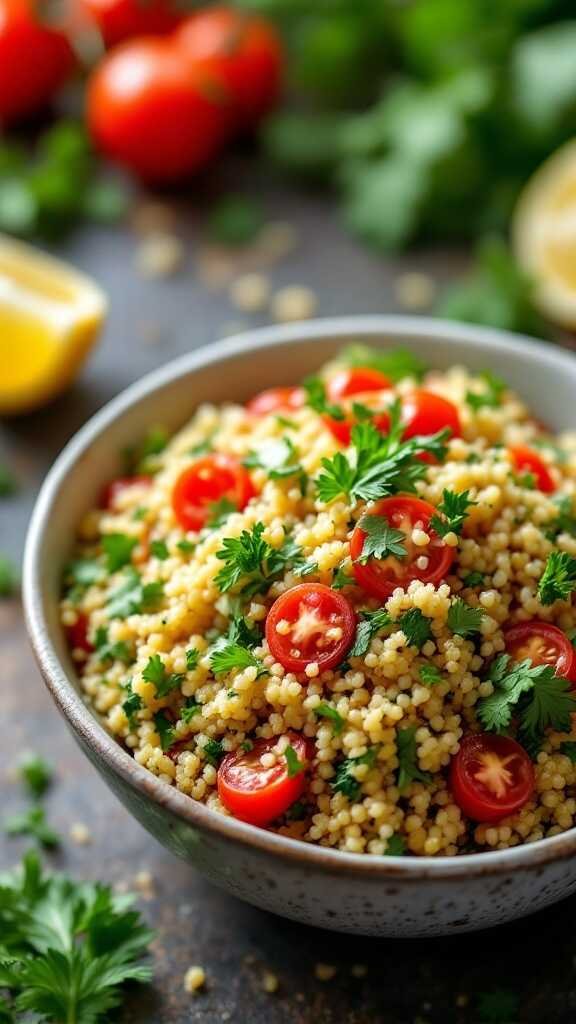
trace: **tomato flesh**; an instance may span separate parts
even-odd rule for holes
[[[403,397],[401,415],[404,426],[403,435],[405,439],[418,436],[427,436],[447,428],[450,432],[450,437],[461,437],[462,433],[460,420],[457,408],[452,402],[435,393],[421,389],[417,389]],[[427,463],[433,463],[437,460],[427,452],[419,453],[418,458]]]
[[[451,761],[450,784],[455,801],[467,816],[478,822],[494,822],[515,813],[525,805],[534,792],[534,772],[531,760],[523,747],[511,738],[494,734],[467,734],[461,742],[459,751]]]
[[[70,650],[80,649],[87,653],[91,653],[95,649],[88,638],[88,617],[83,613],[79,613],[76,622],[72,625],[66,627],[66,636]]]
[[[439,583],[448,573],[454,557],[454,552],[430,527],[430,518],[437,513],[435,508],[427,502],[409,495],[399,495],[380,500],[367,514],[384,517],[394,529],[401,530],[405,536],[406,555],[402,558],[391,556],[381,559],[371,558],[363,565],[361,561],[366,532],[358,525],[353,531],[350,544],[350,552],[353,562],[353,572],[358,583],[367,593],[380,598],[389,598],[396,588],[406,589],[411,581],[418,580],[424,583]],[[431,538],[429,544],[424,547],[416,547],[411,538],[413,528],[419,528]]]
[[[262,755],[272,752],[278,741],[278,736],[270,739],[260,739],[255,741],[250,751],[237,751],[226,755],[219,766],[217,780],[218,794],[222,803],[235,817],[254,825],[264,826],[280,816],[303,794],[306,782],[306,772],[302,771],[290,778],[284,755],[276,755],[276,764],[266,769],[261,762]],[[300,734],[289,732],[288,738],[301,764],[307,764],[312,757],[308,741]]]
[[[150,486],[152,482],[152,477],[145,475],[136,475],[136,476],[117,478],[108,483],[104,488],[101,494],[99,504],[101,508],[109,510],[114,509],[116,503],[116,499],[125,491],[135,487],[143,487]]]
[[[173,30],[182,18],[182,14],[178,12],[176,3],[172,3],[168,0],[129,0],[82,0],[82,6],[89,19],[95,23],[107,48],[134,36],[161,35]]]
[[[41,5],[31,0],[0,0],[0,121],[3,125],[29,116],[46,107],[74,69],[75,62],[72,47],[64,32],[46,20]]]
[[[338,371],[328,382],[327,392],[329,400],[335,404],[341,404],[342,410],[345,414],[345,418],[340,420],[328,415],[324,417],[324,421],[336,439],[344,446],[350,445],[352,427],[357,423],[353,413],[354,401],[376,410],[372,423],[383,434],[388,433],[390,428],[390,417],[386,411],[378,411],[384,402],[378,393],[389,390],[392,386],[391,381],[381,372],[368,367],[358,367]]]
[[[291,412],[302,407],[305,401],[305,391],[299,387],[278,387],[265,390],[261,392],[248,401],[246,408],[249,413],[255,416],[262,416],[277,412]]]
[[[237,510],[241,511],[255,494],[249,474],[237,459],[227,455],[218,453],[208,455],[198,460],[184,470],[177,479],[172,492],[172,507],[177,521],[184,530],[197,531],[203,528],[210,516],[211,506],[222,499],[227,499],[234,504]]]
[[[514,661],[522,661],[528,659],[535,665],[550,665],[554,667],[555,674],[576,683],[576,652],[567,636],[557,627],[549,623],[532,620],[515,624],[505,631],[506,651]]]
[[[274,603],[267,617],[265,631],[270,650],[275,659],[290,672],[302,672],[311,663],[317,663],[321,671],[335,666],[341,662],[352,643],[355,631],[356,617],[351,605],[343,595],[322,584],[309,583],[298,585],[284,593]]]
[[[556,485],[545,463],[537,452],[525,445],[508,446],[508,452],[514,467],[518,473],[530,473],[534,478],[536,486],[542,493],[553,493],[556,489]]]
[[[385,390],[392,387],[392,383],[389,378],[379,371],[369,367],[356,367],[339,370],[330,379],[327,386],[327,393],[331,402],[336,402],[343,398],[373,391]]]

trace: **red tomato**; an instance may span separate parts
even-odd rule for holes
[[[270,650],[274,658],[288,671],[301,672],[311,663],[316,662],[321,671],[336,666],[343,658],[352,643],[355,631],[356,619],[354,611],[346,598],[329,587],[318,583],[304,583],[296,586],[282,594],[273,604],[267,616],[265,631]]]
[[[460,437],[462,433],[458,411],[453,403],[437,394],[421,389],[417,389],[404,396],[402,400],[402,420],[405,425],[404,437],[408,438],[420,435],[430,435],[449,427],[452,437]]]
[[[534,665],[553,665],[556,675],[576,683],[576,651],[567,637],[559,628],[549,623],[532,620],[515,624],[505,631],[506,651],[514,661],[530,660]]]
[[[283,57],[281,42],[272,24],[262,18],[223,6],[217,6],[191,15],[175,33],[175,42],[195,64],[207,70],[216,86],[224,92],[241,125],[251,126],[273,107],[280,91]]]
[[[336,439],[343,445],[350,445],[351,431],[356,421],[352,411],[354,400],[373,408],[381,407],[382,401],[374,394],[391,388],[391,381],[383,374],[369,367],[348,368],[337,372],[328,383],[327,392],[329,400],[335,404],[344,399],[349,399],[341,404],[346,415],[345,419],[339,420],[329,416],[324,416],[324,421]],[[390,426],[390,417],[385,411],[374,416],[372,423],[383,433],[388,433]]]
[[[95,142],[109,157],[127,166],[143,179],[150,182],[169,182],[191,174],[203,167],[217,154],[224,141],[227,114],[216,101],[213,86],[204,72],[192,66],[175,46],[172,38],[145,37],[122,44],[111,51],[97,67],[89,82],[87,98],[88,123]]]
[[[46,106],[69,76],[75,64],[72,48],[64,33],[55,26],[50,25],[38,14],[34,0],[0,0],[0,122],[14,121],[34,113]]]
[[[278,387],[265,390],[259,393],[247,402],[246,408],[249,413],[256,416],[262,416],[271,413],[290,412],[303,407],[305,399],[305,393],[303,389],[298,387]]]
[[[284,755],[277,755],[276,765],[265,769],[261,763],[261,756],[273,750],[279,738],[255,740],[251,750],[247,752],[240,750],[226,755],[219,765],[217,780],[219,798],[225,807],[236,817],[253,825],[264,826],[284,813],[303,793],[305,786],[305,770],[290,778]],[[307,764],[311,758],[308,741],[301,734],[289,732],[289,741],[301,763]]]
[[[466,735],[461,742],[460,749],[451,762],[450,784],[455,801],[467,816],[478,822],[493,822],[517,812],[530,798],[534,789],[534,770],[528,754],[517,742],[508,737],[485,733]]]
[[[83,613],[78,613],[76,623],[66,627],[66,634],[70,650],[81,649],[87,653],[91,653],[95,649],[88,638],[88,617]]]
[[[182,14],[177,11],[177,5],[169,0],[81,0],[82,6],[89,19],[96,24],[106,47],[110,47],[134,36],[155,35],[162,35],[172,31],[182,19]]]
[[[533,475],[537,488],[544,493],[551,493],[556,490],[556,486],[547,466],[538,453],[527,446],[523,445],[508,446],[508,451],[515,470],[519,473],[529,473]]]
[[[102,509],[114,509],[117,497],[126,490],[138,486],[150,486],[152,482],[152,477],[145,475],[138,475],[134,476],[114,479],[105,486],[101,494],[99,504]]]
[[[357,525],[351,537],[350,552],[353,562],[353,569],[356,580],[369,594],[382,598],[389,598],[396,588],[406,589],[412,580],[437,584],[445,577],[453,561],[454,553],[429,526],[431,517],[436,513],[435,508],[427,502],[408,495],[399,495],[383,499],[368,511],[369,515],[383,516],[391,526],[404,532],[406,555],[402,558],[391,556],[381,559],[371,558],[364,564],[360,561],[366,533]],[[417,547],[410,538],[414,527],[420,528],[430,536],[430,543],[425,547]]]
[[[177,479],[172,492],[172,506],[176,518],[184,530],[201,530],[210,516],[210,506],[221,499],[225,498],[233,502],[238,510],[242,510],[255,493],[249,474],[243,466],[233,457],[223,454],[209,454],[199,459],[183,471]]]

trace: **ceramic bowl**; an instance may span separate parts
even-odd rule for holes
[[[260,907],[301,922],[347,932],[387,936],[430,936],[475,930],[525,915],[576,891],[576,829],[530,845],[454,858],[403,858],[354,855],[295,841],[215,813],[164,783],[136,763],[108,733],[83,700],[57,617],[60,577],[78,521],[93,504],[104,483],[120,472],[120,452],[158,422],[173,430],[184,424],[200,401],[244,400],[267,386],[299,382],[349,341],[362,341],[381,346],[408,346],[431,366],[445,368],[457,362],[475,371],[487,368],[504,377],[522,394],[540,419],[556,429],[576,428],[576,358],[561,349],[501,332],[419,318],[380,316],[336,319],[256,330],[190,353],[152,373],[123,392],[89,421],[65,448],[48,475],[37,502],[28,534],[24,571],[24,601],[29,631],[43,677],[56,703],[84,752],[125,806],[151,834],[225,890]]]

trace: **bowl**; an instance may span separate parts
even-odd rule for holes
[[[375,316],[325,320],[254,330],[188,354],[151,373],[118,396],[92,418],[68,444],[48,474],[33,513],[26,544],[23,590],[28,628],[40,669],[54,700],[83,751],[129,811],[158,840],[228,892],[255,905],[304,923],[356,934],[387,936],[429,936],[471,931],[526,915],[576,891],[576,829],[529,845],[454,858],[438,857],[405,858],[357,855],[305,844],[216,813],[156,778],[139,764],[108,734],[93,711],[84,703],[59,622],[58,603],[61,571],[79,520],[94,502],[104,483],[121,471],[121,452],[155,423],[176,430],[202,401],[244,400],[267,386],[294,383],[317,368],[343,345],[355,340],[383,346],[408,346],[430,365],[443,368],[458,362],[476,371],[488,368],[508,380],[529,402],[538,417],[554,429],[576,428],[576,358],[562,349],[498,331],[422,318]]]

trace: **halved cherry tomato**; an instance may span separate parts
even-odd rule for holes
[[[152,478],[147,475],[134,475],[136,476],[118,478],[114,479],[104,487],[100,497],[99,507],[105,509],[113,509],[115,505],[117,497],[124,491],[137,486],[150,486],[152,482]]]
[[[404,425],[404,437],[408,438],[420,435],[430,435],[445,428],[449,428],[452,437],[462,437],[460,420],[457,408],[452,402],[435,393],[421,389],[417,389],[403,396],[402,403],[402,421]]]
[[[66,627],[66,633],[68,644],[70,650],[80,649],[90,654],[94,649],[93,645],[88,638],[88,617],[83,613],[79,613],[76,622],[72,625]]]
[[[353,397],[358,402],[374,408],[374,393],[392,388],[392,382],[380,371],[367,367],[341,369],[328,381],[327,392],[329,400],[334,404]],[[350,443],[352,427],[356,422],[352,412],[353,401],[342,402],[342,408],[347,417],[341,420],[328,416],[324,416],[324,421],[337,440],[346,446]],[[390,426],[390,416],[385,412],[380,412],[372,421],[378,430],[387,434]],[[382,402],[377,402],[377,406],[381,406]]]
[[[517,472],[522,473],[528,473],[533,475],[537,488],[544,493],[551,493],[556,490],[556,486],[547,466],[538,453],[527,446],[523,445],[508,446],[508,452],[514,467]]]
[[[262,391],[247,402],[246,408],[249,413],[256,416],[261,416],[277,412],[289,412],[301,408],[305,401],[305,391],[299,387],[277,387]]]
[[[2,125],[31,115],[47,106],[74,69],[75,60],[70,42],[62,30],[46,20],[41,4],[31,0],[0,0],[0,121]]]
[[[303,793],[306,780],[304,770],[293,776],[288,776],[288,767],[284,755],[277,755],[276,764],[266,769],[261,762],[262,755],[272,752],[278,741],[278,736],[270,739],[260,739],[255,741],[251,750],[246,752],[240,750],[226,755],[219,766],[217,780],[219,798],[223,804],[235,817],[257,826],[264,826],[284,813]],[[311,747],[305,737],[291,731],[288,735],[292,747],[301,763],[306,765],[311,759]]]
[[[183,15],[178,9],[177,3],[171,0],[111,0],[81,0],[82,7],[89,19],[95,23],[107,48],[134,36],[159,35],[172,31],[181,20]]]
[[[308,664],[316,662],[321,671],[336,666],[343,658],[352,643],[355,631],[356,616],[347,599],[327,586],[315,583],[307,583],[298,585],[282,594],[273,604],[267,616],[265,631],[270,650],[275,659],[290,672],[303,672]]]
[[[210,505],[225,498],[232,502],[238,510],[242,510],[255,493],[249,474],[239,461],[228,455],[218,453],[204,456],[185,469],[177,479],[172,492],[172,505],[175,516],[184,530],[201,530],[210,515]]]
[[[534,665],[550,665],[554,667],[556,675],[576,683],[576,652],[567,636],[557,627],[549,623],[533,620],[513,625],[505,631],[506,651],[514,661],[530,660]]]
[[[454,557],[454,552],[430,527],[430,520],[437,510],[427,502],[409,495],[398,495],[380,500],[366,514],[384,517],[392,527],[404,533],[406,553],[402,558],[392,556],[382,559],[371,558],[364,564],[360,561],[366,534],[358,525],[353,531],[350,544],[350,553],[353,560],[353,570],[356,580],[369,594],[382,598],[389,598],[396,588],[406,589],[412,580],[419,580],[425,583],[438,583],[446,576]],[[417,547],[410,538],[414,528],[419,528],[429,535],[430,543],[423,547]]]
[[[520,810],[530,798],[534,789],[534,772],[531,760],[523,747],[511,738],[494,734],[467,734],[461,742],[459,751],[451,761],[450,784],[455,801],[466,815],[476,821],[483,822],[497,821]]]

